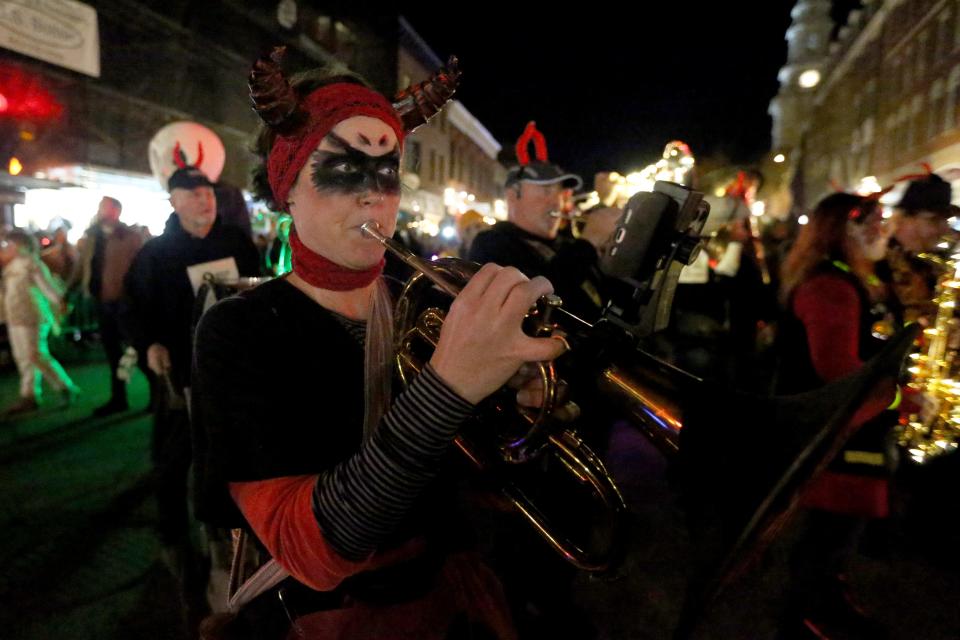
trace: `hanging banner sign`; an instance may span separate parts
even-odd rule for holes
[[[95,77],[100,77],[100,56],[97,14],[95,8],[74,0],[0,0],[0,48],[5,48],[56,65]]]

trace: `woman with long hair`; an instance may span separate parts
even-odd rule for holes
[[[778,386],[782,392],[797,392],[809,390],[853,372],[883,344],[874,333],[886,333],[885,324],[891,320],[887,307],[888,288],[875,274],[875,266],[884,257],[892,230],[875,199],[844,193],[836,193],[824,198],[810,215],[809,223],[803,227],[782,265],[780,299],[785,309],[783,345],[787,350],[783,353]]]
[[[892,230],[876,199],[838,192],[823,199],[813,211],[786,258],[782,267],[780,299],[786,311],[780,325],[781,360],[778,373],[778,390],[783,393],[796,393],[810,390],[855,372],[882,347],[884,338],[890,337],[897,322],[887,303],[887,287],[874,272],[875,264],[883,259]],[[824,638],[841,632],[842,637],[879,638],[883,634],[852,599],[844,573],[867,519],[885,517],[888,511],[888,475],[886,439],[896,417],[889,411],[862,426],[830,466],[813,484],[800,501],[807,511],[790,559],[791,577],[783,629],[783,638]]]

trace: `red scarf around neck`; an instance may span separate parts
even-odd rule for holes
[[[308,248],[299,238],[294,228],[290,229],[289,239],[292,255],[292,263],[293,271],[308,284],[323,289],[337,291],[347,291],[366,287],[379,277],[386,261],[383,257],[377,264],[367,269],[359,270],[350,269],[333,262]]]

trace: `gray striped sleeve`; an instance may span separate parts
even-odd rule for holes
[[[473,405],[461,398],[427,365],[418,377],[395,401],[368,442],[353,456],[319,477],[313,494],[313,512],[327,540],[345,559],[356,561],[366,559],[390,535],[424,488],[435,476],[439,463],[460,427],[473,411]]]

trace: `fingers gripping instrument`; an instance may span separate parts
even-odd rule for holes
[[[478,428],[464,430],[455,441],[456,446],[475,466],[492,474],[505,497],[553,548],[574,566],[587,571],[601,571],[608,568],[619,544],[621,521],[627,509],[619,490],[600,460],[582,441],[569,423],[577,414],[576,407],[558,399],[559,380],[553,362],[535,363],[543,395],[540,406],[532,409],[517,405],[514,391],[505,387],[480,404]],[[395,312],[396,362],[402,382],[409,385],[429,359],[437,345],[445,316],[444,307],[456,296],[479,269],[479,265],[457,259],[425,260],[413,254],[399,243],[383,235],[375,222],[369,221],[360,227],[366,235],[377,240],[416,272],[407,282],[399,298]],[[556,467],[564,471],[568,481],[588,495],[592,510],[599,511],[606,530],[600,535],[591,535],[589,542],[561,529],[531,495],[536,491],[516,481],[511,469],[544,458],[559,461]],[[563,310],[558,296],[550,294],[541,297],[528,312],[524,321],[524,332],[535,337],[551,337],[561,323],[571,323],[581,328],[590,326]]]

